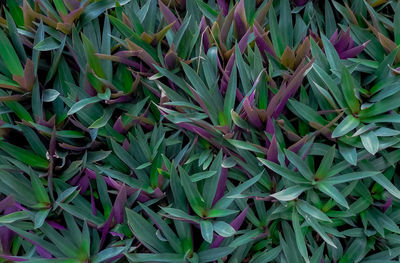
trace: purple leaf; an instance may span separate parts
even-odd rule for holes
[[[243,37],[247,29],[247,21],[246,17],[244,4],[244,0],[240,0],[238,4],[235,9],[234,14],[235,27],[237,35],[237,38],[240,39]]]
[[[19,262],[28,261],[29,259],[13,256],[10,255],[0,254],[0,258],[7,260],[9,260],[11,262]]]
[[[309,1],[307,0],[295,0],[295,5],[298,6],[303,6]]]
[[[7,197],[0,201],[0,212],[6,211],[4,210],[11,207],[14,207],[15,202],[13,197],[12,195],[8,195]]]
[[[119,237],[122,241],[124,239],[125,235],[123,234],[111,231],[109,232],[112,236],[116,236]]]
[[[82,176],[79,181],[77,185],[80,187],[80,193],[83,194],[85,193],[89,186],[90,180],[89,182],[89,177],[86,176]]]
[[[268,149],[267,156],[267,160],[271,161],[272,162],[278,163],[278,146],[275,135],[273,135],[271,142]]]
[[[15,235],[14,232],[9,229],[5,226],[1,226],[0,229],[0,243],[3,250],[3,254],[5,251],[6,253],[10,252],[11,247],[11,243]]]
[[[1,226],[0,229],[0,242],[2,249],[3,247],[3,252],[9,252],[11,248],[11,243],[15,235],[13,231],[9,229],[5,226]],[[1,201],[0,202],[0,211],[4,214],[2,215],[7,215],[11,213],[16,212],[20,210],[17,205],[12,195],[9,195]]]
[[[223,79],[222,77],[220,89],[221,94],[225,94],[229,82],[229,78],[231,74],[235,61],[235,55],[233,52],[229,59],[227,65],[223,74]],[[239,42],[238,44],[240,52],[242,53],[245,51],[250,33],[250,29],[249,29]],[[236,96],[238,100],[242,100],[243,96],[239,90],[240,89],[236,89]]]
[[[238,231],[243,223],[247,213],[248,207],[247,207],[229,224],[237,231]],[[215,248],[219,247],[225,238],[221,236],[217,236],[211,245],[211,248]]]
[[[218,5],[220,9],[221,10],[222,10],[224,15],[226,16],[228,14],[229,10],[229,1],[225,0],[217,0]]]
[[[35,245],[36,249],[36,251],[41,257],[46,258],[48,259],[53,258],[52,253],[45,249],[37,243],[36,242],[24,237],[25,239],[34,245]],[[33,231],[28,231],[31,232]]]
[[[267,120],[266,128],[266,132],[272,135],[276,134],[275,133],[273,122],[272,118],[269,117]]]
[[[139,58],[145,63],[152,69],[156,72],[156,68],[153,66],[158,64],[150,54],[141,47],[136,44],[130,40],[128,39],[126,39],[126,44],[127,42],[128,47],[131,51],[138,52],[137,55],[138,59]],[[144,72],[144,70],[140,69],[141,72]]]
[[[160,198],[164,196],[164,194],[159,187],[155,188],[154,191],[153,196],[156,198]]]
[[[267,62],[267,58],[265,54],[265,52],[266,52],[275,57],[276,57],[276,55],[273,49],[273,47],[271,47],[265,39],[261,30],[260,26],[256,23],[253,26],[253,32],[255,36],[255,41],[257,45],[257,46],[261,53],[265,62]]]
[[[100,248],[101,247],[103,247],[104,243],[108,233],[111,227],[112,220],[113,214],[112,210],[107,220],[102,227],[101,234]]]
[[[49,225],[55,229],[60,230],[66,230],[66,228],[58,223],[54,221],[50,220],[46,220],[46,221]]]
[[[347,49],[349,49],[350,41],[351,38],[350,33],[350,29],[348,29],[344,34],[342,31],[335,43],[332,43],[334,46],[337,52],[339,53]]]
[[[306,71],[310,68],[315,59],[313,59],[307,64],[302,66],[302,64],[298,67],[290,79],[286,83],[285,81],[283,85],[280,89],[277,94],[274,95],[269,104],[267,108],[267,117],[271,116],[276,119],[281,113],[286,104],[290,97],[294,95],[297,91],[301,84],[305,76]]]
[[[259,129],[262,129],[263,126],[261,121],[257,113],[252,107],[250,104],[248,97],[247,96],[244,100],[243,104],[243,108],[246,113],[248,119],[250,123]]]
[[[393,202],[392,201],[392,197],[389,197],[385,202],[382,207],[383,212],[387,212],[385,211],[390,207],[391,207]]]
[[[160,10],[163,15],[163,16],[167,23],[168,24],[174,23],[174,25],[172,27],[172,29],[176,32],[178,31],[181,25],[177,18],[175,16],[167,6],[160,0],[158,1],[160,8]]]
[[[125,134],[127,133],[127,129],[124,126],[122,122],[121,115],[114,124],[113,127],[113,129],[119,133],[124,135]]]
[[[248,29],[247,31],[240,40],[238,44],[239,49],[242,54],[243,54],[243,53],[246,49],[248,42],[249,37],[251,33],[251,29]]]
[[[123,142],[122,147],[125,149],[123,150],[129,151],[130,145],[129,141],[125,138]]]
[[[195,126],[191,124],[185,123],[179,123],[178,126],[182,128],[195,133],[207,140],[209,140],[214,137],[213,136],[205,130],[199,127]]]
[[[344,59],[351,58],[355,57],[364,50],[369,41],[368,41],[361,45],[354,47],[354,41],[350,33],[350,28],[348,28],[346,32],[336,30],[333,34],[330,39],[330,41],[334,47],[338,54],[341,59]]]
[[[172,50],[170,49],[166,54],[164,58],[165,66],[166,64],[167,69],[171,70],[175,68],[178,60],[177,54]]]
[[[228,169],[226,168],[222,168],[221,171],[220,177],[219,179],[217,188],[216,192],[212,205],[213,205],[224,196],[225,188],[226,190],[226,184],[228,172]]]
[[[106,183],[108,186],[120,192],[123,186],[122,184],[117,182],[111,178],[110,177],[102,176],[102,178]],[[146,202],[151,199],[149,197],[149,196],[142,192],[141,191],[138,197],[138,200],[142,202]],[[96,173],[93,171],[87,168],[85,168],[85,174],[91,179],[96,179]],[[128,197],[129,196],[140,190],[127,186],[125,186],[127,193]]]
[[[369,42],[371,40],[369,40],[363,44],[359,46],[354,47],[348,50],[344,51],[340,53],[339,52],[339,57],[342,59],[352,58],[355,57],[364,50],[366,46]]]
[[[206,18],[203,16],[200,22],[200,33],[202,37],[202,41],[204,49],[204,51],[207,55],[208,48],[209,50],[210,43],[207,32],[207,26]]]
[[[127,198],[127,193],[125,184],[123,184],[116,198],[114,203],[114,207],[112,209],[114,213],[115,222],[121,224],[119,223],[123,223],[124,219],[124,208]]]
[[[332,35],[330,39],[330,41],[334,46],[337,40],[338,35],[339,33],[337,28],[334,33]]]

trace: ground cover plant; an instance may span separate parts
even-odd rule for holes
[[[176,262],[251,262],[316,262],[358,262],[378,263],[400,262],[400,182],[397,165],[400,159],[400,2],[387,0],[317,1],[289,0],[5,0],[1,2],[0,33],[0,262]]]

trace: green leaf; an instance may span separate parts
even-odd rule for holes
[[[17,221],[31,218],[31,216],[29,212],[27,211],[17,211],[19,212],[14,212],[0,217],[0,224],[10,224]]]
[[[321,35],[321,37],[326,55],[328,62],[331,68],[331,70],[335,75],[340,76],[341,70],[342,70],[342,66],[340,58],[336,51],[334,47],[329,40],[325,35]]]
[[[54,0],[54,3],[56,8],[58,12],[64,14],[64,15],[68,13],[68,12],[62,0]]]
[[[264,152],[253,144],[249,142],[245,141],[231,139],[227,139],[227,141],[235,147],[239,148],[240,149],[247,150],[258,153],[264,154]]]
[[[400,24],[400,6],[397,2],[396,7],[394,13],[394,19],[393,23],[396,25]],[[398,27],[394,27],[394,38],[396,45],[400,45],[400,28]]]
[[[110,21],[118,31],[120,31],[122,35],[132,41],[146,52],[156,61],[158,61],[158,59],[156,51],[152,46],[143,40],[142,40],[140,36],[136,33],[129,27],[120,20],[112,16],[108,16],[108,17]]]
[[[39,137],[34,130],[27,126],[23,125],[19,125],[19,127],[22,131],[27,140],[31,147],[34,152],[39,156],[45,158],[46,156],[47,149],[46,148],[42,142]]]
[[[276,193],[271,195],[270,196],[281,201],[290,201],[295,199],[301,194],[305,191],[309,189],[310,187],[298,185],[297,186],[293,186]]]
[[[16,23],[18,23],[18,22],[14,17],[14,20],[12,16],[5,8],[6,21],[7,19],[8,32],[12,41],[13,46],[15,50],[19,56],[22,60],[23,63],[26,63],[27,56],[20,37],[19,34]],[[15,13],[20,13],[21,10],[18,5],[13,7],[14,11],[10,8],[10,4],[12,6],[14,5],[12,4],[8,1],[8,5],[10,9],[10,10],[13,14],[13,16],[17,14]]]
[[[346,252],[343,256],[339,262],[341,263],[350,262],[358,262],[361,260],[365,250],[367,246],[367,242],[366,238],[355,238],[346,251]]]
[[[322,117],[314,110],[308,106],[302,103],[295,100],[289,99],[289,103],[292,108],[290,108],[291,110],[296,112],[299,116],[303,118],[307,121],[317,123],[322,125],[326,125],[327,121]]]
[[[208,5],[204,2],[199,0],[196,0],[196,5],[197,3],[198,7],[200,10],[204,15],[205,16],[212,21],[215,21],[218,15],[218,12],[213,9]]]
[[[93,46],[89,39],[82,33],[81,35],[86,56],[88,63],[90,67],[99,78],[105,78],[105,77],[99,58],[95,55],[95,51]]]
[[[147,206],[140,204],[140,205],[146,212],[157,225],[160,230],[162,231],[163,235],[168,241],[172,248],[178,253],[183,253],[180,240],[178,238],[168,225],[160,216]]]
[[[90,210],[84,209],[83,209],[77,205],[72,205],[65,203],[59,203],[59,206],[64,210],[75,217],[85,220],[99,226],[103,225],[105,222],[104,218],[100,217],[99,215],[95,216]]]
[[[0,55],[5,65],[12,75],[22,76],[24,75],[24,71],[19,59],[13,47],[5,34],[3,30],[0,29],[0,51],[1,49]]]
[[[356,180],[360,180],[366,178],[375,176],[379,174],[379,172],[371,171],[365,171],[361,172],[355,172],[337,176],[329,177],[323,181],[332,185],[337,184],[344,183]]]
[[[180,218],[196,222],[198,223],[199,222],[199,218],[195,216],[189,215],[185,212],[179,209],[166,207],[161,207],[162,210],[174,217]]]
[[[122,254],[125,249],[125,247],[121,247],[117,246],[118,247],[112,247],[101,250],[98,254],[92,256],[90,260],[92,261],[90,262],[96,263],[107,262],[107,260],[108,260]]]
[[[245,180],[244,183],[240,184],[234,188],[232,189],[224,196],[214,205],[214,208],[219,208],[223,209],[229,207],[229,206],[235,199],[230,197],[237,195],[241,193],[252,186],[253,185],[260,179],[263,174],[263,172],[261,172],[261,173],[254,177],[248,180]]]
[[[355,118],[351,115],[349,115],[336,127],[332,134],[332,137],[335,138],[340,137],[345,135],[349,132],[354,129],[360,124],[360,120]]]
[[[176,263],[183,263],[188,262],[184,259],[184,255],[175,254],[169,253],[160,253],[156,254],[144,253],[135,253],[131,254],[126,254],[127,259],[128,258],[129,262],[155,262]]]
[[[45,240],[37,235],[23,230],[18,227],[14,227],[13,225],[8,225],[7,228],[8,228],[22,236],[33,241],[48,251],[52,251],[50,252],[56,257],[65,257],[65,254],[58,249],[58,247],[50,242]]]
[[[210,262],[219,260],[225,257],[231,253],[234,249],[235,248],[227,247],[218,247],[220,248],[215,248],[207,249],[198,253],[199,258],[199,262]]]
[[[204,220],[200,222],[201,236],[202,234],[203,239],[207,242],[211,244],[213,239],[213,224],[209,221]]]
[[[60,94],[57,90],[53,89],[46,89],[45,91],[44,89],[42,96],[43,102],[53,102]]]
[[[324,156],[322,160],[316,173],[316,178],[322,178],[326,177],[328,173],[331,166],[332,166],[335,155],[335,146],[331,146]]]
[[[204,171],[206,172],[201,172],[194,174],[190,176],[191,180],[193,183],[209,178],[213,176],[218,172],[215,171]]]
[[[395,197],[399,199],[400,199],[400,191],[390,182],[388,178],[386,178],[383,174],[379,173],[371,178],[384,188],[391,194]]]
[[[133,231],[134,235],[149,249],[155,253],[167,253],[171,251],[171,249],[168,243],[163,242],[158,239],[155,234],[156,230],[151,224],[140,215],[132,210],[126,208],[125,212],[126,211],[128,222]]]
[[[44,223],[50,211],[50,209],[45,209],[47,210],[41,210],[36,213],[34,219],[34,228],[37,229],[43,226]]]
[[[198,216],[202,217],[204,212],[205,206],[206,205],[204,200],[200,194],[198,190],[196,185],[192,183],[187,173],[183,168],[179,166],[179,170],[181,179],[181,183],[186,194],[188,200],[191,206],[195,212]]]
[[[318,232],[318,233],[322,238],[328,244],[335,248],[337,248],[337,247],[332,240],[326,233],[326,232],[322,226],[316,221],[313,218],[309,217],[306,216],[305,219],[308,224],[316,231]]]
[[[293,209],[292,216],[292,221],[293,227],[295,234],[296,242],[298,250],[299,248],[300,253],[305,260],[307,261],[308,259],[308,254],[306,244],[304,238],[305,238],[302,232],[299,220],[299,217],[295,209]]]
[[[251,86],[250,80],[246,69],[247,68],[247,64],[245,63],[238,45],[235,45],[235,50],[234,48],[235,54],[235,60],[236,64],[239,74],[243,89],[245,94],[248,94],[252,87]]]
[[[281,0],[280,3],[280,10],[279,29],[280,35],[284,47],[288,46],[291,47],[293,46],[293,29],[292,18],[292,14],[289,1],[287,0]]]
[[[102,100],[98,97],[89,97],[91,98],[86,98],[79,101],[72,105],[70,109],[67,114],[70,115],[71,115],[79,111],[83,108],[91,104],[97,103],[98,102]]]
[[[336,25],[335,17],[331,6],[329,2],[329,0],[325,0],[325,6],[324,4],[325,10],[325,35],[331,36],[337,28]]]
[[[237,210],[226,209],[222,209],[214,208],[207,212],[207,217],[211,218],[218,217],[223,217],[228,216],[234,214],[238,212]]]
[[[356,92],[356,87],[353,79],[349,71],[346,67],[343,66],[342,71],[341,81],[343,94],[347,104],[353,113],[357,113],[360,109],[360,104],[355,94]]]
[[[379,148],[379,141],[374,131],[370,131],[370,132],[362,134],[360,136],[362,143],[367,151],[373,155],[374,155],[378,152]]]
[[[345,199],[341,193],[332,185],[328,183],[320,182],[317,185],[319,190],[324,193],[331,197],[333,199],[338,203],[343,206],[347,208],[349,208],[347,201]]]
[[[278,56],[279,58],[283,54],[285,47],[281,38],[281,33],[279,29],[277,20],[276,13],[272,5],[269,11],[269,19],[271,39],[273,44],[274,49]]]
[[[314,179],[314,175],[313,173],[308,166],[306,162],[301,159],[298,155],[289,150],[285,150],[285,154],[288,159],[298,170],[308,181],[312,181]]]
[[[281,246],[277,246],[277,247],[269,249],[268,247],[265,251],[254,256],[249,263],[266,263],[271,262],[278,257],[282,250]]]
[[[0,149],[4,151],[18,160],[33,167],[43,168],[47,169],[49,164],[49,161],[43,158],[38,156],[30,151],[24,149],[14,145],[7,143],[3,141],[0,141]]]
[[[306,179],[299,174],[288,169],[289,168],[283,167],[275,163],[261,158],[257,158],[260,162],[276,173],[287,179],[292,182],[300,184],[309,183]]]
[[[38,202],[46,203],[50,203],[50,199],[49,198],[46,190],[36,173],[31,169],[29,174],[31,178],[32,187]]]
[[[352,165],[356,165],[357,163],[357,152],[355,147],[351,147],[345,144],[339,142],[339,151],[340,153],[346,161]]]
[[[234,109],[236,97],[237,77],[237,68],[233,67],[229,80],[225,96],[224,103],[224,114],[228,121],[227,125],[231,128],[232,123],[231,110]]]
[[[299,200],[295,203],[297,203],[297,208],[302,210],[305,213],[319,220],[323,221],[332,222],[332,221],[327,215],[317,208],[306,202],[302,200]]]
[[[130,0],[120,0],[116,3],[115,0],[103,0],[98,2],[94,2],[88,5],[84,11],[81,16],[81,21],[82,25],[85,25],[94,19],[98,18],[99,16],[107,10],[113,8],[117,6],[122,6],[130,2]]]
[[[209,178],[204,182],[203,193],[203,197],[207,205],[207,209],[211,208],[215,195],[217,191],[218,183],[220,178],[222,166],[222,151],[221,150],[215,158],[209,169],[212,171],[217,171],[217,173]]]
[[[24,22],[22,9],[20,7],[18,2],[13,0],[7,0],[7,7],[8,7],[13,19],[15,23],[18,27],[23,26],[24,26]]]
[[[104,110],[104,114],[98,119],[92,123],[92,124],[88,127],[92,129],[96,128],[97,129],[106,126],[112,115],[114,111],[114,108],[108,108]]]
[[[60,47],[61,43],[56,40],[52,37],[47,37],[49,38],[46,38],[35,45],[34,48],[35,49],[39,51],[48,51],[56,49]]]
[[[185,63],[182,62],[181,64],[184,71],[188,79],[193,86],[193,87],[197,92],[199,97],[203,100],[207,107],[210,113],[210,118],[212,119],[213,123],[218,123],[218,114],[219,110],[218,110],[222,105],[221,106],[222,101],[219,101],[220,95],[214,94],[216,95],[212,96],[210,91],[206,86],[198,74],[189,66]]]
[[[223,237],[228,237],[233,236],[236,232],[234,228],[229,224],[223,221],[216,221],[213,225],[214,231],[218,234]]]
[[[362,119],[375,116],[397,108],[400,107],[400,101],[398,98],[400,94],[400,92],[398,92],[393,95],[385,99],[379,101],[367,108],[360,111],[358,115]]]

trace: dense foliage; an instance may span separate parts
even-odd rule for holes
[[[1,0],[0,39],[0,262],[192,262],[248,262],[252,263],[273,262],[350,262],[398,262],[400,254],[400,181],[397,167],[400,157],[400,2],[387,0],[316,1],[298,0],[207,0]]]

